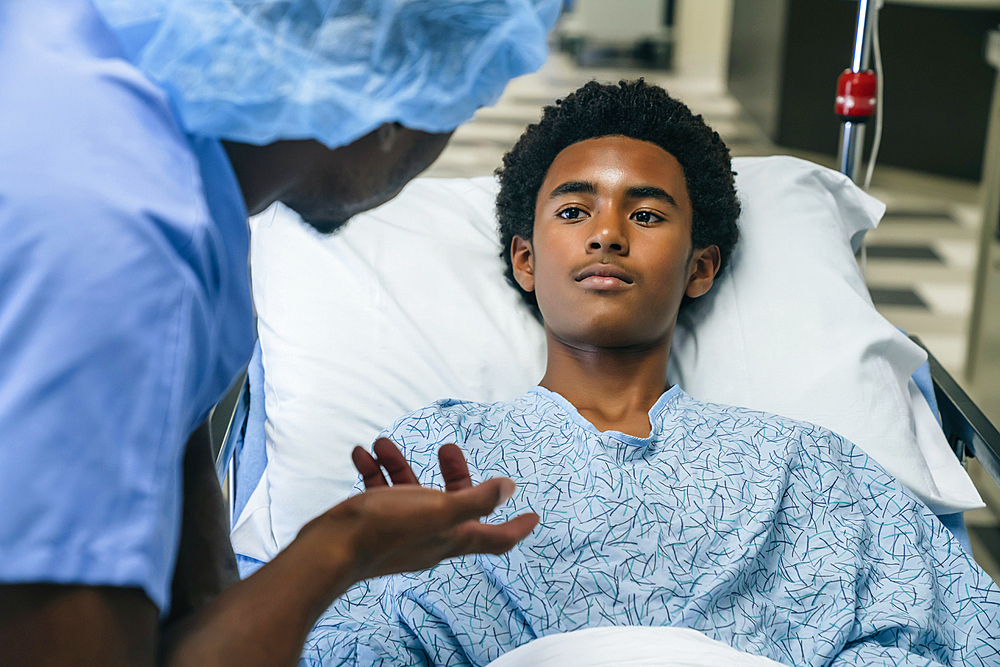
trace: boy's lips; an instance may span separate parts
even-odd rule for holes
[[[597,263],[586,267],[573,278],[586,287],[602,289],[619,287],[634,283],[632,276],[625,270],[615,265]]]

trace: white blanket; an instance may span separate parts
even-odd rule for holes
[[[649,627],[627,626],[592,628],[542,637],[518,648],[489,663],[489,667],[718,667],[776,667],[781,664],[767,658],[741,652],[691,629],[670,627]]]

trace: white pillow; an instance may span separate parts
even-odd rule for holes
[[[854,255],[866,231],[876,226],[886,207],[860,190],[844,175],[799,159],[779,156],[733,160],[743,209],[740,219],[741,237],[728,272],[717,281],[710,292],[681,314],[673,343],[670,377],[694,398],[766,411],[824,426],[857,444],[939,515],[983,506],[980,496],[939,430],[926,433],[937,442],[917,442],[912,400],[920,395],[910,375],[926,361],[926,353],[875,311]]]
[[[358,478],[348,455],[355,445],[370,446],[377,434],[401,416],[446,396],[493,402],[515,398],[537,383],[544,367],[545,352],[543,332],[503,278],[494,215],[495,180],[489,177],[473,179],[417,179],[390,203],[355,218],[338,235],[322,236],[307,227],[288,208],[278,205],[251,220],[251,273],[264,368],[267,457],[266,473],[239,520],[271,523],[267,526],[235,526],[234,531],[263,536],[263,554],[240,543],[240,552],[266,561],[293,539],[302,525],[347,496]]]
[[[673,627],[615,626],[590,628],[540,637],[507,653],[490,663],[487,667],[716,667],[723,665],[730,667],[780,667],[780,663],[764,657],[742,652],[692,629]]]
[[[267,468],[233,531],[239,552],[265,561],[289,543],[303,524],[345,497],[357,479],[348,455],[355,445],[368,446],[378,432],[404,414],[444,397],[496,402],[518,396],[539,380],[544,368],[544,334],[502,275],[493,204],[497,183],[488,177],[473,179],[416,179],[394,200],[351,221],[342,232],[325,238],[309,229],[289,210],[278,205],[251,220],[251,266],[265,376]],[[736,158],[733,163],[745,211],[740,220],[742,239],[730,270],[686,319],[697,323],[697,330],[679,327],[674,346],[672,378],[696,398],[758,408],[819,423],[845,435],[879,461],[939,513],[982,506],[971,482],[944,441],[917,444],[908,378],[924,359],[922,351],[875,312],[854,259],[850,241],[876,225],[884,207],[837,173],[794,158]],[[933,453],[933,469],[920,446]]]

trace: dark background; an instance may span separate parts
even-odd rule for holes
[[[883,134],[878,163],[978,181],[981,175],[988,114],[996,72],[983,58],[987,32],[1000,26],[1000,10],[949,9],[885,3],[879,18],[884,71]],[[837,76],[851,64],[858,2],[850,0],[735,0],[728,88],[777,145],[834,156],[838,145],[840,123],[833,110]],[[865,137],[870,146],[875,124],[872,118]]]

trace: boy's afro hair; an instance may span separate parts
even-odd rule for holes
[[[674,156],[682,166],[693,209],[692,234],[693,248],[717,245],[721,254],[720,274],[727,265],[738,238],[737,220],[740,211],[728,149],[717,133],[707,126],[700,115],[695,116],[685,104],[673,98],[661,87],[649,85],[641,79],[633,82],[622,81],[616,86],[592,81],[545,109],[539,123],[530,125],[512,149],[504,156],[502,166],[495,170],[501,185],[496,201],[502,251],[506,266],[506,276],[537,314],[536,296],[521,289],[514,279],[510,248],[515,235],[527,240],[532,239],[536,198],[551,164],[562,150],[580,141],[607,136],[623,136],[656,144]],[[685,296],[683,306],[690,300]]]

